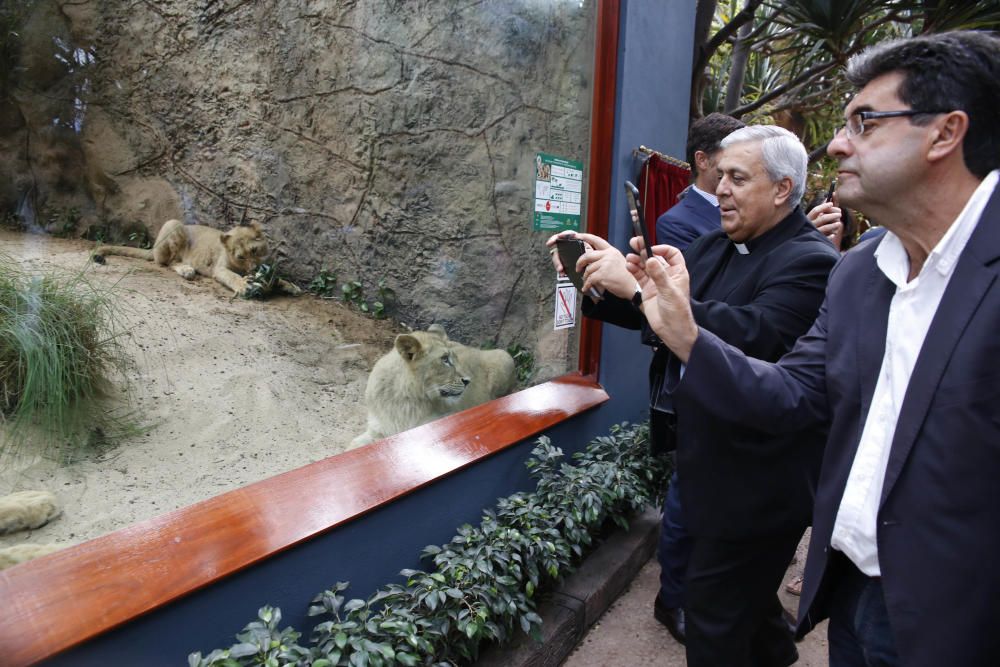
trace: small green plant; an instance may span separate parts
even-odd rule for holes
[[[368,312],[368,307],[364,297],[362,283],[356,280],[347,282],[342,285],[342,293],[344,301],[349,304],[354,305],[364,312]]]
[[[518,343],[515,343],[507,347],[507,352],[513,357],[515,364],[516,376],[519,384],[523,386],[527,384],[533,376],[535,371],[535,363],[534,356],[531,350]]]
[[[236,667],[266,665],[309,665],[316,667],[370,665],[452,665],[473,663],[483,642],[507,642],[518,629],[537,637],[542,621],[536,610],[539,592],[559,581],[586,554],[594,539],[609,523],[627,527],[627,518],[649,504],[660,504],[669,472],[665,460],[648,455],[648,426],[613,426],[610,435],[593,440],[584,451],[573,455],[576,465],[567,464],[562,451],[543,435],[526,463],[537,481],[536,492],[517,493],[499,501],[495,509],[485,512],[479,527],[462,526],[448,544],[427,546],[422,555],[435,566],[432,572],[410,569],[401,571],[406,583],[385,585],[366,600],[344,598],[348,583],[342,582],[314,597],[308,614],[329,618],[315,627],[310,648],[292,644],[299,635],[291,628],[277,632],[276,609],[262,607],[259,620],[248,624],[231,648],[189,655],[189,667]]]
[[[249,299],[263,299],[273,291],[279,277],[277,271],[277,262],[262,263],[250,274],[246,277],[247,283],[247,287],[243,294],[244,298]]]
[[[337,278],[336,274],[326,269],[322,269],[312,280],[307,287],[308,291],[322,298],[333,298],[336,292]]]
[[[0,454],[14,453],[25,443],[28,432],[43,434],[43,441],[60,451],[65,458],[72,458],[83,451],[134,431],[136,427],[128,413],[124,414],[109,401],[112,378],[120,379],[120,387],[128,388],[125,373],[132,362],[124,346],[128,333],[122,325],[122,316],[114,288],[92,284],[81,274],[58,274],[28,275],[10,258],[0,256],[0,416],[6,425],[0,437]]]
[[[78,224],[81,218],[80,211],[75,207],[63,207],[51,209],[46,218],[46,229],[54,236],[62,238],[66,238],[74,236],[77,230]]]
[[[380,279],[376,293],[377,297],[372,306],[372,314],[378,319],[383,319],[386,315],[386,309],[395,299],[395,294],[394,290],[386,285],[385,279]]]
[[[152,247],[152,240],[147,229],[143,228],[138,230],[128,233],[127,237],[127,245],[132,245],[144,249],[148,249]]]

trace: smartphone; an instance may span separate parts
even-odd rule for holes
[[[825,196],[824,202],[831,202],[837,184],[837,180],[833,179]]]
[[[576,270],[577,261],[586,250],[583,241],[573,238],[558,238],[556,242],[557,252],[565,274],[578,291],[583,292],[584,276]],[[595,288],[591,288],[587,293],[593,300],[599,300],[603,297]]]
[[[649,239],[641,207],[639,203],[639,194],[638,190],[634,184],[626,180],[624,184],[625,185],[626,197],[633,228],[633,236],[641,236],[643,240],[645,251],[640,257],[650,258],[650,249],[653,245]]]

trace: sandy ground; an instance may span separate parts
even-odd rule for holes
[[[563,667],[604,667],[613,666],[685,667],[686,663],[684,648],[652,616],[652,605],[659,587],[659,567],[655,556],[648,561],[628,587],[588,631],[574,650],[563,663]],[[798,644],[799,660],[795,663],[796,667],[828,667],[827,624],[825,620]],[[799,597],[787,593],[784,586],[802,574],[809,537],[808,530],[797,550],[794,562],[790,564],[778,593],[782,603],[792,614],[797,613]]]
[[[88,263],[90,242],[0,231],[0,251],[21,260],[31,270],[59,267],[75,271],[86,269],[93,280],[121,282],[122,303],[134,343],[130,344],[137,367],[130,373],[134,404],[152,425],[146,434],[132,438],[109,450],[68,465],[40,456],[0,461],[0,494],[34,488],[54,491],[64,508],[63,515],[40,529],[0,537],[0,547],[26,542],[76,543],[349,449],[351,439],[364,430],[363,393],[369,370],[380,355],[389,350],[397,330],[391,322],[374,320],[336,302],[309,295],[273,297],[263,302],[231,298],[227,289],[206,277],[187,282],[172,271],[141,260],[110,256],[104,266]]]

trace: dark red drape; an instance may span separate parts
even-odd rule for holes
[[[672,164],[653,153],[641,168],[638,186],[648,232],[651,239],[655,239],[655,227],[657,218],[664,213],[676,203],[682,191],[688,186],[690,178],[690,171],[685,168]]]

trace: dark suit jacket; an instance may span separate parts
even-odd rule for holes
[[[808,525],[824,437],[815,431],[777,437],[711,416],[695,402],[673,397],[678,421],[677,456],[681,498],[687,528],[695,536],[737,539],[790,532]],[[810,327],[822,300],[827,277],[839,255],[798,209],[771,230],[749,243],[751,254],[741,255],[720,229],[699,238],[685,251],[692,282],[692,307],[697,323],[751,354],[776,361]],[[621,299],[607,299],[595,305],[584,299],[584,314],[634,329],[644,324],[643,314]],[[670,366],[669,371],[676,378],[680,366],[661,345],[652,363]],[[723,403],[729,400],[721,394],[716,399]]]
[[[1000,189],[996,190],[959,260],[921,348],[903,403],[891,448],[878,516],[877,537],[884,595],[901,662],[909,667],[994,667],[1000,664],[1000,634],[996,628],[1000,597],[1000,446]],[[816,497],[812,536],[800,609],[800,635],[827,616],[831,591],[840,577],[829,556],[834,523],[870,405],[884,353],[889,304],[896,288],[876,266],[873,254],[878,241],[872,239],[846,254],[831,276],[827,296],[815,325],[776,366],[750,359],[702,329],[676,393],[705,407],[710,414],[776,432],[829,423],[829,438]]]
[[[656,243],[661,244],[669,244],[683,250],[696,239],[706,233],[718,230],[720,225],[720,217],[719,210],[698,193],[689,188],[679,201],[656,220]]]

